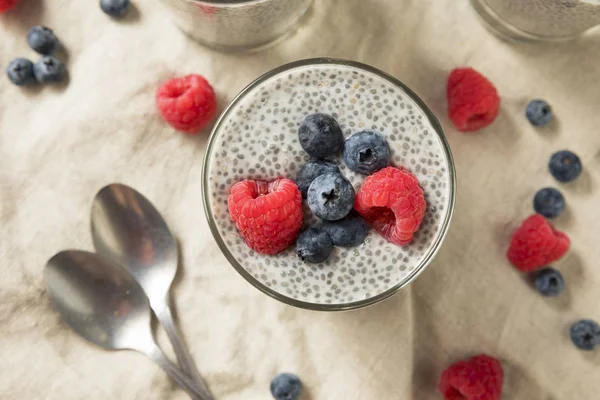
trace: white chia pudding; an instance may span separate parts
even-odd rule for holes
[[[391,78],[367,66],[343,61],[307,60],[277,70],[260,79],[239,96],[224,114],[213,132],[206,155],[204,175],[205,206],[213,234],[230,262],[253,284],[274,297],[291,304],[307,308],[326,309],[351,308],[373,303],[396,292],[426,266],[437,250],[447,230],[454,202],[454,171],[450,153],[437,121],[419,105],[416,99]],[[275,256],[262,255],[250,249],[240,236],[228,213],[227,200],[232,185],[245,179],[273,180],[279,177],[294,179],[299,168],[310,159],[299,144],[298,127],[304,117],[315,112],[330,114],[336,118],[346,138],[362,129],[375,129],[386,137],[391,149],[392,165],[405,168],[415,175],[424,191],[428,211],[411,244],[402,247],[392,244],[371,229],[363,245],[352,248],[337,247],[329,258],[321,264],[306,264],[297,257],[293,247]],[[357,191],[366,177],[349,170],[340,158],[336,160],[342,173],[349,179]],[[304,204],[305,225],[314,226],[320,222]]]

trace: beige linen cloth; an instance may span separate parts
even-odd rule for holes
[[[23,0],[19,10],[0,17],[0,59],[3,66],[16,56],[36,57],[26,44],[25,34],[30,26],[41,23],[54,29],[68,50],[69,85],[22,90],[10,84],[4,75],[0,82],[0,400],[183,400],[189,398],[147,359],[132,352],[108,353],[86,343],[64,325],[48,303],[42,280],[43,265],[55,252],[68,248],[92,249],[89,227],[90,203],[96,191],[109,182],[124,182],[143,192],[161,210],[182,244],[182,275],[174,290],[180,323],[200,370],[219,400],[269,399],[269,381],[280,371],[296,372],[306,385],[303,400],[335,400],[440,399],[436,386],[441,370],[454,361],[482,352],[502,358],[506,373],[503,400],[600,400],[600,350],[587,354],[573,348],[568,335],[569,325],[580,318],[600,319],[600,195],[599,36],[560,45],[520,45],[503,43],[484,29],[466,0],[317,0],[304,25],[278,46],[253,54],[214,53],[188,39],[172,24],[165,9],[155,0],[135,0],[136,12],[127,20],[117,23],[100,12],[95,1],[65,0]],[[207,134],[191,137],[175,132],[159,118],[154,103],[155,89],[166,78],[193,72],[203,74],[214,84],[222,108],[252,79],[285,62],[317,56],[341,57],[369,63],[396,76],[416,91],[440,119],[453,149],[459,179],[456,212],[447,240],[433,263],[410,287],[382,304],[345,314],[309,312],[281,304],[254,289],[230,267],[210,235],[202,206],[200,178]],[[569,204],[566,213],[555,222],[572,237],[572,250],[555,265],[564,273],[568,288],[558,299],[544,299],[506,262],[505,253],[511,232],[532,211],[531,200],[536,190],[559,185]],[[495,83],[502,97],[502,113],[492,126],[479,133],[457,133],[446,116],[445,85],[449,70],[464,65],[476,67]],[[567,147],[580,155],[586,171],[575,184],[558,185],[546,170],[550,153]],[[524,118],[524,107],[531,98],[549,99],[558,118],[549,128],[535,129]]]

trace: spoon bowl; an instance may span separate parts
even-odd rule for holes
[[[192,399],[208,400],[204,390],[199,388],[170,362],[166,359],[154,340],[150,324],[151,314],[149,303],[142,288],[128,273],[115,263],[96,254],[77,250],[59,252],[47,262],[44,272],[44,278],[48,294],[55,307],[69,326],[88,341],[108,350],[134,350],[147,355],[162,368],[180,386],[189,393]]]
[[[44,272],[44,277],[50,297],[56,308],[70,327],[89,341],[106,349],[129,349],[145,351],[152,347],[152,338],[150,329],[151,313],[148,301],[140,285],[119,267],[110,262],[91,253],[80,251],[64,251],[56,255],[49,260]]]
[[[177,272],[178,258],[178,252],[175,240],[165,221],[153,205],[142,194],[127,186],[120,184],[111,184],[100,190],[93,201],[91,226],[94,245],[97,251],[120,265],[128,271],[143,288],[152,302],[157,303],[156,292],[166,296]],[[169,302],[166,297],[163,302]]]

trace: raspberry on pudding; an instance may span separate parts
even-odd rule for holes
[[[355,208],[375,230],[391,242],[398,245],[405,245],[411,242],[414,234],[418,229],[424,217],[426,209],[426,204],[423,192],[416,178],[406,170],[393,167],[388,167],[366,178],[356,198]]]
[[[236,225],[243,239],[249,247],[262,254],[276,254],[284,250],[293,243],[301,226],[302,222],[301,195],[295,183],[288,179],[279,179],[272,182],[246,180],[235,184],[228,199],[228,208],[232,220]]]

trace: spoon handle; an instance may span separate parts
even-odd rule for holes
[[[172,363],[168,360],[157,346],[154,346],[147,354],[156,364],[166,372],[168,376],[174,380],[176,384],[188,393],[193,400],[212,400],[212,397],[208,396],[205,392],[197,387],[190,378],[183,373]]]
[[[188,349],[182,340],[181,335],[174,323],[170,307],[167,305],[157,313],[157,317],[161,323],[171,343],[180,367],[182,371],[196,383],[196,386],[204,392],[208,399],[212,400],[214,399],[208,390],[196,367],[195,363]]]

